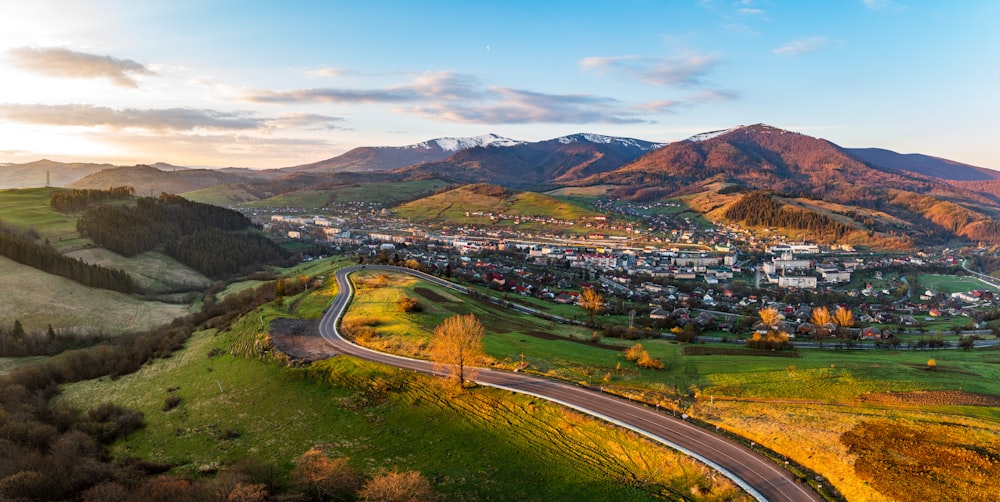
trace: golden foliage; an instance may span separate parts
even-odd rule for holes
[[[580,300],[580,305],[587,313],[592,325],[594,316],[604,311],[604,298],[592,288],[585,288],[581,291]]]
[[[362,502],[429,502],[437,499],[432,489],[430,483],[420,472],[414,471],[403,472],[393,471],[387,471],[375,476],[364,485],[357,495]]]
[[[839,327],[848,328],[855,326],[855,321],[853,313],[850,309],[842,306],[839,306],[834,314],[834,321]]]
[[[642,343],[637,343],[625,351],[625,355],[626,359],[630,361],[637,361],[642,354],[647,352],[641,344]]]
[[[318,499],[342,499],[346,496],[354,493],[361,484],[361,477],[355,470],[348,465],[348,458],[330,458],[323,447],[313,447],[295,460],[295,467],[291,474],[292,480],[304,490],[308,492]]]
[[[813,309],[809,322],[818,327],[828,324],[833,322],[833,318],[830,313],[828,308],[824,306],[820,306]]]
[[[477,317],[473,314],[451,316],[436,327],[429,347],[431,360],[435,363],[436,367],[443,370],[452,378],[456,380],[459,386],[464,386],[466,380],[474,377],[474,372],[470,368],[484,360],[485,355],[482,343],[484,329]]]
[[[768,327],[769,332],[777,328],[778,323],[784,318],[774,307],[766,307],[759,310],[758,314],[763,324]]]

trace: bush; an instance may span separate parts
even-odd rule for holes
[[[358,494],[360,500],[366,502],[426,502],[435,500],[436,498],[429,481],[418,472],[414,471],[405,472],[389,471],[377,475],[367,482]]]
[[[401,311],[406,313],[417,312],[422,312],[423,308],[417,299],[411,297],[405,296],[400,299],[398,303]]]
[[[181,398],[175,395],[171,395],[166,398],[162,408],[162,411],[166,412],[171,410],[178,406],[181,402]]]

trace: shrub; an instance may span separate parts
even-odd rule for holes
[[[429,481],[420,473],[415,471],[402,472],[388,471],[375,476],[365,484],[358,494],[360,500],[366,502],[426,502],[435,500],[436,498]]]
[[[415,312],[423,312],[423,307],[416,298],[409,297],[404,295],[398,302],[401,311],[406,313]]]
[[[171,410],[177,407],[181,402],[181,398],[175,395],[171,395],[166,398],[162,408],[162,411],[166,412]]]

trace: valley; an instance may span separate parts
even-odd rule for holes
[[[1000,434],[997,377],[1000,325],[1000,194],[992,191],[993,172],[938,159],[847,149],[819,139],[758,124],[666,144],[582,134],[533,143],[498,137],[442,138],[411,147],[371,147],[318,163],[264,171],[111,166],[80,178],[69,187],[0,190],[0,219],[7,234],[69,259],[130,278],[132,293],[85,285],[82,278],[1,258],[0,349],[19,354],[0,361],[8,385],[59,361],[108,350],[144,331],[184,329],[183,340],[135,360],[137,370],[59,379],[51,404],[84,410],[104,399],[142,413],[144,426],[107,442],[108,462],[147,461],[170,478],[147,477],[121,489],[146,490],[157,479],[175,480],[191,493],[219,485],[251,458],[274,469],[267,490],[273,496],[298,493],[296,461],[317,444],[370,479],[386,469],[413,470],[428,478],[441,500],[525,500],[564,495],[599,500],[748,500],[750,496],[703,465],[622,429],[539,400],[482,387],[453,391],[440,381],[353,358],[324,345],[316,325],[340,289],[332,278],[344,266],[405,266],[460,284],[468,296],[401,274],[369,268],[355,273],[356,293],[342,325],[357,344],[424,360],[437,326],[452,315],[473,314],[485,324],[484,365],[606,391],[725,435],[774,462],[826,500],[901,500],[916,492],[927,498],[990,499]],[[55,195],[90,200],[74,210],[55,210]],[[944,455],[964,459],[961,465],[912,468]],[[138,184],[128,197],[105,201],[104,189]],[[629,350],[646,351],[642,366]],[[925,438],[919,449],[906,438]]]

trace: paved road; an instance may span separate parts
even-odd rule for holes
[[[805,484],[797,482],[791,474],[744,446],[657,410],[593,390],[565,383],[524,374],[485,369],[478,370],[477,383],[534,396],[558,403],[629,429],[691,456],[714,468],[733,481],[758,500],[775,502],[792,501],[821,501],[821,497]],[[353,287],[347,276],[363,267],[355,266],[338,270],[335,274],[340,293],[332,302],[320,324],[320,334],[342,353],[406,369],[432,374],[440,374],[429,361],[411,359],[375,351],[355,345],[340,336],[337,324],[353,297]],[[385,269],[409,273],[459,291],[466,289],[426,274],[395,267],[368,266],[369,269]]]

